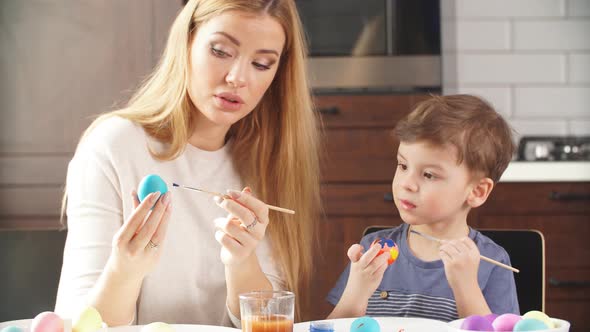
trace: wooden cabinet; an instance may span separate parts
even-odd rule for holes
[[[590,258],[590,183],[500,183],[485,204],[476,213],[475,226],[482,228],[537,229],[544,234],[546,248],[546,298],[545,311],[548,315],[570,321],[572,325],[571,331],[586,331],[590,329]]]
[[[97,115],[113,109],[115,103],[122,105],[142,79],[153,70],[164,47],[170,26],[182,6],[180,1],[135,0],[123,1],[51,1],[31,0],[3,2],[2,34],[0,34],[2,57],[0,68],[5,83],[0,90],[0,107],[3,115],[0,128],[0,229],[47,228],[59,228],[60,206],[68,163],[83,131]]]

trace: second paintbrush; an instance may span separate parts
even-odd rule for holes
[[[482,255],[480,255],[480,259],[481,259],[492,264],[496,265],[511,271],[518,273],[520,272],[519,270],[511,266],[502,263]],[[444,241],[435,237],[413,230],[409,231],[425,238],[439,243],[443,243]]]

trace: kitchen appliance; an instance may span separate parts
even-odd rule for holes
[[[439,0],[320,0],[295,0],[309,43],[310,52],[309,65],[312,87],[316,90],[356,90],[369,91],[412,90],[440,91],[441,81],[441,69],[440,4]]]
[[[518,148],[518,161],[590,161],[590,136],[526,136],[521,138]]]

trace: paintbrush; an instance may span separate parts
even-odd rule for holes
[[[512,267],[492,259],[482,255],[480,255],[480,259],[481,259],[487,262],[491,263],[509,270],[517,273],[521,272],[517,269]],[[439,243],[443,243],[444,241],[435,237],[425,234],[419,232],[411,229],[410,232],[414,233],[425,238]]]
[[[191,190],[211,195],[223,198],[224,199],[232,199],[232,197],[228,195],[203,189],[186,186],[175,183],[172,183],[173,187],[177,187],[189,190]],[[268,204],[265,203],[267,207],[271,210],[273,210],[285,213],[291,214],[295,214],[295,211],[288,209]]]

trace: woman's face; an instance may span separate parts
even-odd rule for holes
[[[229,11],[211,19],[200,26],[190,46],[190,75],[189,96],[199,112],[199,121],[208,121],[214,126],[229,127],[250,113],[259,102],[275,77],[285,40],[285,34],[279,22],[267,15],[258,16],[234,11]]]

